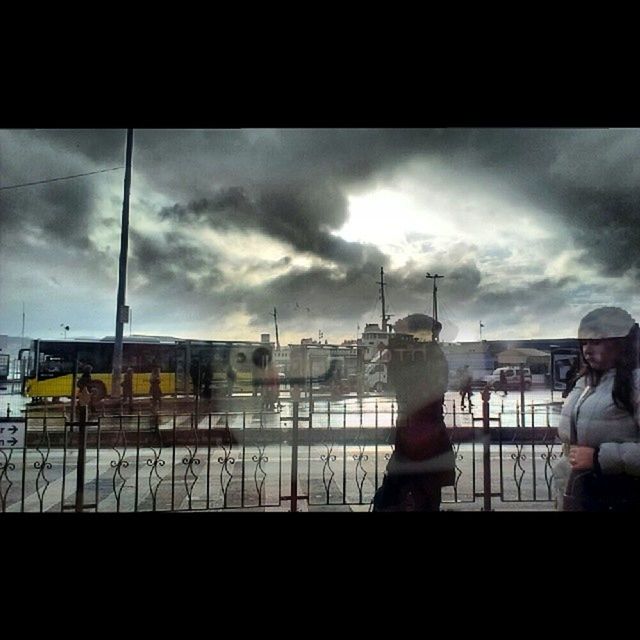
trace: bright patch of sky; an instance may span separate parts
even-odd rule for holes
[[[320,260],[311,256],[295,253],[288,244],[268,237],[258,232],[244,231],[214,231],[210,229],[204,229],[193,235],[195,240],[204,245],[219,259],[218,267],[231,284],[241,279],[244,284],[251,286],[260,286],[275,278],[285,274],[294,268],[308,269],[320,263]]]
[[[475,259],[486,277],[504,277],[505,271],[510,277],[526,279],[534,272],[542,273],[547,265],[547,248],[556,244],[558,239],[557,225],[548,225],[546,217],[522,204],[510,201],[499,193],[474,193],[452,184],[447,191],[441,184],[431,191],[426,184],[403,180],[392,186],[379,188],[366,194],[349,196],[349,219],[336,234],[348,241],[372,243],[391,257],[393,267],[402,266],[411,260],[424,259],[426,254],[451,253],[455,250],[458,259],[466,260],[470,258]],[[463,256],[459,252],[464,246],[467,250]]]

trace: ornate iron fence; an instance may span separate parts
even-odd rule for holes
[[[73,422],[64,417],[29,411],[26,418],[0,418],[0,512],[86,510],[111,512],[255,509],[296,511],[302,509],[367,510],[391,455],[396,410],[392,399],[379,397],[362,400],[353,398],[336,402],[315,400],[312,413],[306,403],[286,403],[279,412],[229,411],[214,413],[169,413],[153,415],[99,415]],[[443,509],[498,509],[524,505],[543,505],[553,510],[552,465],[561,452],[549,405],[531,406],[528,426],[522,426],[522,409],[508,412],[496,402],[497,413],[491,416],[488,398],[482,416],[458,412],[453,402],[447,406],[446,421],[456,457],[456,484],[443,489]],[[13,426],[22,438],[23,446],[18,446],[8,437]]]

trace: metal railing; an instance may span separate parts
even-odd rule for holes
[[[26,418],[0,418],[0,436],[12,426],[22,430],[23,448],[12,445],[10,440],[0,438],[0,512],[88,510],[112,512],[255,509],[268,510],[335,509],[368,509],[392,452],[396,408],[392,399],[377,398],[322,402],[316,398],[312,413],[305,402],[285,403],[280,411],[243,410],[208,413],[184,413],[81,415],[76,422],[61,414],[52,416],[45,408],[27,412]],[[446,421],[456,460],[456,485],[443,488],[443,510],[456,508],[492,510],[537,505],[553,510],[552,465],[562,452],[548,406],[530,406],[526,427],[522,426],[520,408],[510,412],[494,402],[494,415],[488,395],[481,405],[483,416],[457,411],[453,402],[447,405]]]

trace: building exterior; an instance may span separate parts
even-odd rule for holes
[[[559,349],[575,350],[578,344],[576,339],[562,338],[558,339],[542,339],[499,341],[463,342],[457,343],[441,343],[449,364],[450,381],[455,375],[456,371],[467,364],[472,373],[473,379],[476,384],[484,382],[491,373],[498,367],[505,364],[523,364],[531,370],[534,384],[543,384],[549,382],[551,373],[551,353]]]
[[[531,369],[535,384],[548,383],[551,372],[551,352],[558,349],[574,349],[578,342],[572,338],[549,339],[513,340],[506,341],[440,342],[442,348],[448,363],[451,388],[455,388],[458,372],[467,364],[476,385],[484,384],[496,368],[505,362],[516,357]],[[386,388],[386,366],[376,358],[388,344],[390,333],[383,332],[378,324],[367,324],[359,341],[365,366],[363,370],[365,379],[365,388],[377,386],[381,389]]]
[[[340,387],[341,391],[356,391],[362,376],[361,350],[357,347],[305,342],[299,345],[290,345],[290,356],[288,374],[291,378],[305,379],[304,385],[319,388]]]
[[[286,373],[288,371],[289,367],[291,352],[292,345],[282,345],[278,349],[274,344],[272,350],[274,364],[277,370],[280,372]]]
[[[492,373],[495,367],[495,356],[492,352],[490,344],[486,341],[477,341],[479,342],[441,343],[440,344],[448,364],[449,372],[450,387],[456,387],[458,372],[466,366],[468,366],[474,382],[483,381],[486,377]]]
[[[361,337],[360,344],[363,350],[363,358],[366,363],[373,358],[388,345],[389,337],[389,333],[383,331],[378,324],[366,324],[366,325]]]

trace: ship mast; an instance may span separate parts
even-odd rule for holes
[[[388,330],[388,321],[391,316],[386,314],[384,283],[384,275],[383,267],[380,268],[381,279],[378,283],[380,286],[380,292],[382,307],[382,330],[386,333]]]
[[[276,347],[275,348],[280,349],[279,337],[277,319],[277,312],[276,307],[274,307],[273,314],[275,326]]]

